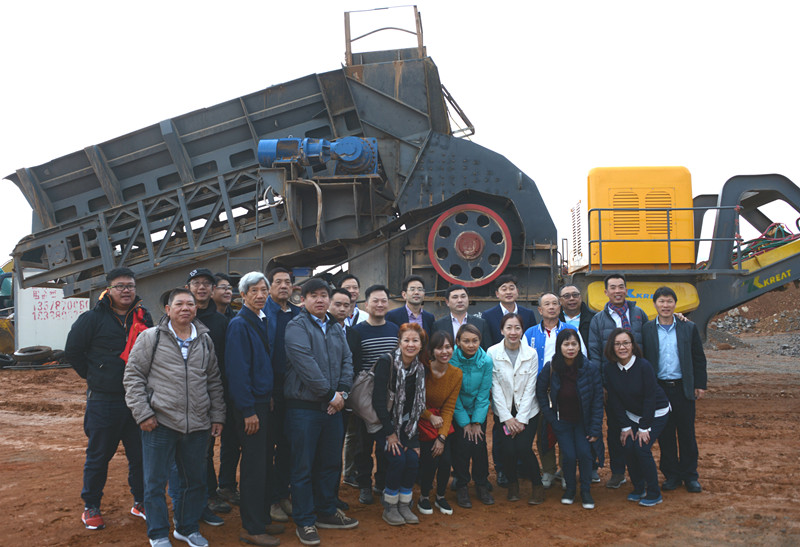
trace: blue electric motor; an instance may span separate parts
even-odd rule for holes
[[[311,167],[325,164],[332,159],[335,160],[333,171],[335,175],[375,174],[378,170],[377,139],[348,136],[334,141],[328,141],[324,139],[299,138],[267,139],[259,141],[258,150],[258,160],[261,165],[267,167],[279,166],[286,163],[294,163],[304,166]]]

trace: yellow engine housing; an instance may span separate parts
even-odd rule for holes
[[[693,206],[692,198],[691,175],[686,167],[608,167],[591,169],[588,178],[589,232],[590,248],[591,265],[606,269],[667,269],[670,263],[673,269],[693,269],[695,262],[695,250],[693,241],[678,242],[652,241],[671,239],[690,239],[694,237],[693,216],[691,210],[669,212],[669,230],[666,211],[644,210],[655,208],[689,208]],[[640,211],[618,210],[622,208],[644,209]],[[636,240],[637,241],[611,242],[606,240]],[[592,209],[616,209],[598,212]]]

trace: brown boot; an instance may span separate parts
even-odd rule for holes
[[[532,492],[531,496],[528,501],[528,504],[533,505],[537,505],[542,504],[545,500],[545,490],[544,486],[540,484],[535,486],[535,483],[532,487]]]
[[[518,481],[508,482],[507,499],[509,501],[515,502],[520,500],[519,494],[520,490],[519,483]]]
[[[280,540],[266,533],[260,534],[249,534],[245,529],[241,529],[239,538],[241,542],[263,547],[275,547],[280,545]]]

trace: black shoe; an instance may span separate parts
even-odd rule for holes
[[[201,520],[207,524],[211,526],[219,526],[223,525],[225,521],[220,517],[215,514],[210,508],[206,506],[202,511],[201,516]]]
[[[299,540],[303,545],[312,546],[319,545],[321,541],[315,526],[298,526],[296,529],[296,534]]]
[[[695,480],[685,481],[686,490],[691,493],[698,493],[702,492],[702,488],[699,481]]]
[[[221,497],[216,496],[214,497],[209,497],[207,501],[207,507],[211,510],[216,513],[229,513],[232,509],[231,505],[227,502]]]
[[[472,504],[469,495],[467,486],[463,486],[458,488],[457,493],[457,503],[460,507],[467,508],[472,508]]]
[[[429,498],[420,497],[417,506],[418,509],[421,514],[429,515],[433,513],[433,509],[430,502]]]
[[[358,488],[359,486],[357,482],[356,477],[352,476],[345,476],[343,479],[343,483],[354,488]]]
[[[502,471],[498,471],[496,481],[498,486],[501,487],[508,487],[509,483],[508,479]]]
[[[435,500],[435,505],[439,510],[442,514],[449,515],[453,514],[453,510],[449,503],[448,503],[444,497],[437,497],[436,502]]]
[[[370,505],[374,503],[374,498],[372,492],[372,488],[370,487],[360,488],[359,503],[366,505]]]
[[[581,494],[582,507],[585,509],[595,509],[595,503],[589,491],[582,491]]]
[[[682,480],[678,478],[674,477],[670,477],[662,483],[662,490],[670,491],[675,490],[682,484]]]
[[[337,497],[335,501],[335,505],[337,509],[341,509],[339,510],[345,511],[349,510],[349,504]]]
[[[478,497],[481,502],[485,505],[492,505],[496,502],[491,494],[488,485],[477,485],[476,488]]]
[[[317,515],[316,524],[316,528],[331,529],[348,529],[357,527],[359,523],[357,520],[346,516],[341,510],[337,510],[333,515]]]

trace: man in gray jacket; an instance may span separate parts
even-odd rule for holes
[[[624,328],[630,331],[638,345],[642,345],[642,326],[648,319],[646,313],[633,302],[626,300],[627,292],[625,276],[621,273],[609,274],[604,280],[605,294],[609,300],[602,310],[591,319],[588,344],[589,357],[592,362],[599,364],[604,377],[604,369],[609,364],[604,355],[604,347],[612,331],[616,328]],[[626,482],[624,454],[620,440],[621,427],[614,414],[606,407],[607,427],[607,443],[612,476],[606,484],[608,488],[618,488]]]
[[[352,385],[353,377],[352,357],[343,329],[327,312],[330,301],[330,288],[323,279],[313,278],[303,283],[302,294],[304,309],[288,323],[285,332],[285,346],[287,362],[284,390],[286,409],[286,433],[290,442],[292,458],[291,473],[292,515],[300,542],[306,545],[320,545],[317,528],[355,528],[359,523],[336,508],[336,488],[340,475],[343,438],[343,423],[340,415]]]
[[[141,333],[131,352],[124,375],[125,400],[142,432],[144,479],[144,501],[150,545],[168,547],[169,517],[164,493],[172,462],[177,463],[179,473],[185,479],[186,491],[173,510],[176,526],[173,536],[193,547],[206,547],[208,543],[199,532],[198,523],[206,498],[206,460],[203,456],[210,434],[216,437],[220,435],[225,417],[225,408],[222,383],[213,344],[205,326],[196,319],[196,302],[188,289],[175,289],[170,294],[165,315],[156,326]]]

